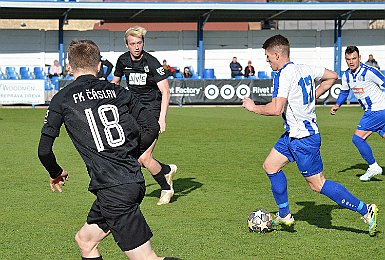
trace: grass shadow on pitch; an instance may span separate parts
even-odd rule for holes
[[[357,169],[366,171],[368,167],[368,165],[367,164],[359,163],[354,165],[353,165],[349,167],[339,171],[339,173],[342,173],[347,172],[353,170],[357,170]]]
[[[298,221],[305,221],[312,225],[316,226],[319,228],[328,229],[332,229],[357,233],[365,234],[369,233],[366,230],[342,226],[336,226],[332,224],[332,219],[331,212],[336,209],[340,210],[349,210],[337,205],[325,205],[327,204],[316,205],[315,202],[309,201],[296,202],[296,204],[304,207],[294,214],[295,219]],[[350,212],[353,214],[357,214],[357,217],[359,217],[358,213]],[[366,227],[363,223],[362,228]]]
[[[171,200],[171,203],[178,200],[179,196],[180,197],[186,196],[193,191],[202,187],[203,185],[202,183],[195,180],[195,178],[179,178],[173,181],[174,195]],[[150,193],[146,194],[146,196],[159,198],[160,197],[161,189],[156,189]],[[153,183],[145,186],[148,187],[155,185],[159,185],[157,183]]]
[[[340,173],[349,172],[347,171],[355,170],[360,169],[358,170],[363,170],[362,173],[355,175],[358,177],[362,176],[366,171],[368,167],[368,165],[367,164],[359,163],[360,164],[353,165],[350,167],[344,169],[338,172]],[[382,180],[375,177],[374,177],[369,181],[382,181]],[[384,167],[383,170],[384,172]]]

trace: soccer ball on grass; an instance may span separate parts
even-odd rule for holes
[[[272,215],[268,212],[262,209],[257,209],[259,210],[255,210],[249,215],[247,223],[250,232],[265,233],[271,230],[272,226],[272,222],[273,220]]]

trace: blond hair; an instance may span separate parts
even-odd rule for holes
[[[141,37],[144,42],[144,37],[147,31],[145,28],[139,26],[135,26],[128,29],[125,33],[124,40],[127,45],[127,40],[128,36],[138,37],[139,38]]]

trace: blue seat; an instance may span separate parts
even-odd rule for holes
[[[28,71],[23,71],[25,72],[21,73],[21,79],[28,80],[34,79],[33,74]]]
[[[45,82],[45,91],[49,91],[53,90],[53,89],[49,81],[49,80],[46,79]]]
[[[203,78],[206,79],[214,79],[216,78],[214,73],[214,69],[204,69],[204,71]]]
[[[51,81],[54,86],[55,90],[59,90],[59,84],[58,80],[59,82],[59,77],[57,76],[53,76],[51,79]]]
[[[252,76],[248,76],[248,79],[257,79],[257,76],[253,75]]]
[[[69,74],[67,74],[64,79],[67,80],[74,80],[74,76]]]
[[[266,73],[265,71],[258,71],[257,77],[260,79],[268,79],[269,78]]]
[[[182,74],[180,72],[176,72],[176,75],[175,75],[177,79],[179,79],[183,78]]]
[[[235,76],[235,79],[244,79],[244,76]]]
[[[112,81],[114,77],[113,73],[110,73],[107,78],[108,81]],[[120,79],[122,80],[126,80],[125,75],[122,75],[124,76]]]
[[[27,72],[29,72],[29,68],[25,67],[20,67],[19,70],[20,75],[25,74]]]
[[[8,74],[7,77],[8,80],[18,80],[19,78],[20,77],[16,74]]]
[[[5,69],[6,74],[16,73],[15,67],[6,67],[6,71]]]
[[[41,67],[34,67],[33,71],[36,75],[37,72],[44,72],[44,69]]]

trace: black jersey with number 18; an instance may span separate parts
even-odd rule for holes
[[[84,75],[79,77],[72,83],[57,93],[53,98],[49,106],[42,131],[43,134],[53,137],[59,136],[60,128],[63,122],[71,139],[84,161],[91,179],[89,187],[90,191],[97,189],[109,187],[126,183],[140,182],[144,181],[140,166],[137,160],[140,154],[141,136],[146,131],[158,131],[157,120],[129,91],[120,86],[105,81],[101,81],[93,75]]]

